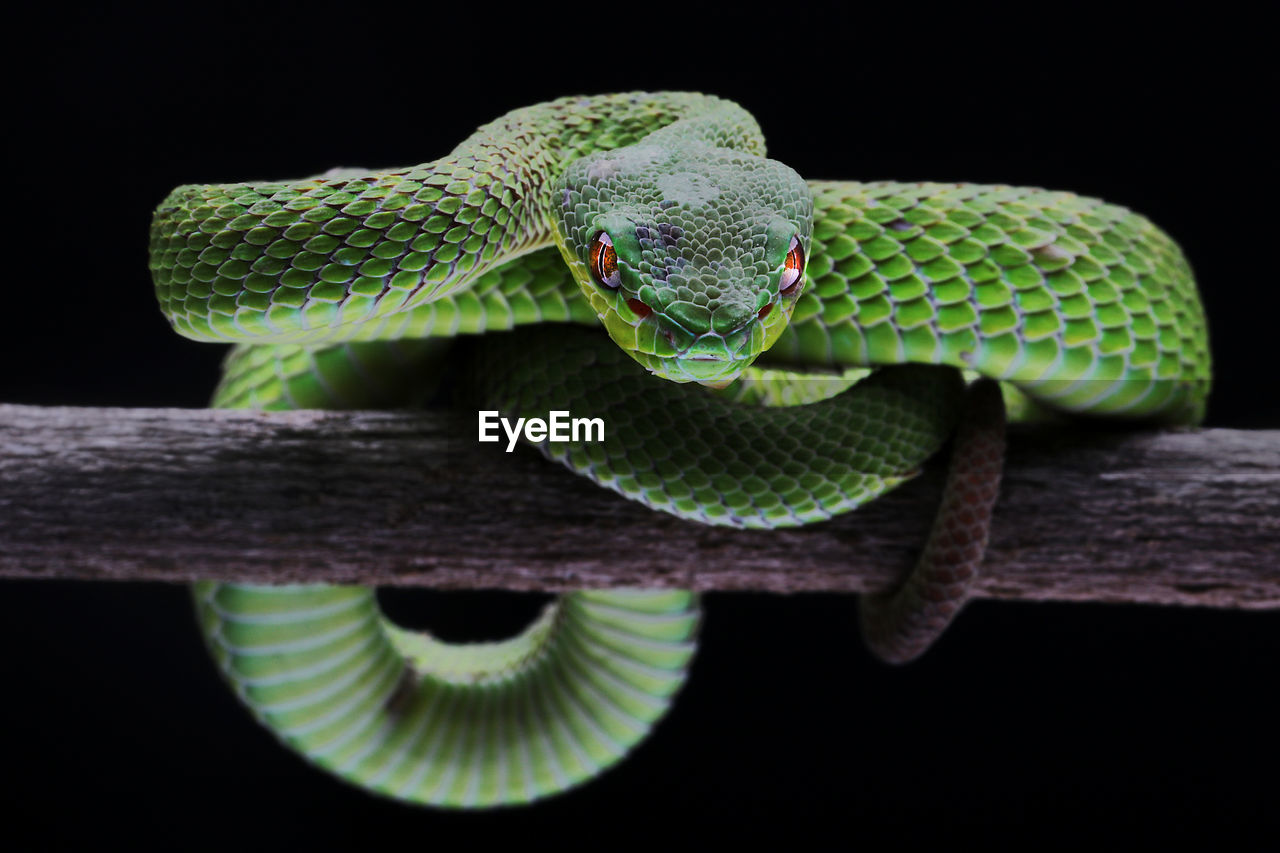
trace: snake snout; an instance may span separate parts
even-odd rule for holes
[[[754,306],[741,302],[719,304],[711,314],[711,326],[713,331],[721,336],[729,336],[741,330],[757,318],[757,311]]]

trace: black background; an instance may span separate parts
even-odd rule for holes
[[[1275,177],[1262,123],[1275,112],[1246,19],[1121,20],[1113,10],[1024,9],[1016,18],[970,10],[944,19],[909,10],[775,8],[701,16],[673,7],[582,6],[520,22],[494,7],[473,4],[453,14],[430,8],[407,18],[360,6],[185,8],[147,16],[51,9],[11,34],[6,97],[11,153],[6,188],[4,335],[0,401],[38,404],[203,406],[222,350],[174,336],[156,309],[145,265],[149,212],[174,184],[313,174],[335,165],[390,165],[430,160],[503,111],[563,94],[638,89],[701,89],[738,100],[759,118],[775,155],[808,177],[930,179],[1035,184],[1100,196],[1145,212],[1181,241],[1198,273],[1211,326],[1216,378],[1210,425],[1280,428],[1274,393],[1275,249],[1267,205]],[[718,832],[768,825],[924,840],[1012,830],[1034,837],[1228,833],[1276,822],[1276,679],[1280,624],[1277,614],[1116,606],[973,604],[923,662],[899,670],[876,664],[859,646],[850,597],[709,595],[700,656],[671,714],[630,759],[589,786],[532,808],[459,815],[412,809],[368,796],[307,767],[251,721],[219,681],[200,644],[184,589],[170,586],[5,582],[0,600],[4,834],[46,846],[73,838],[127,841],[138,848],[237,844],[438,841],[459,833],[482,843],[547,837],[558,843],[677,833],[678,821]],[[401,598],[423,623],[467,637],[513,629],[534,610],[526,597],[474,593]]]

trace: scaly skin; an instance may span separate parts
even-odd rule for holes
[[[699,523],[773,528],[813,522],[847,511],[914,475],[962,422],[942,510],[917,569],[896,592],[864,597],[864,630],[877,654],[897,662],[918,655],[962,605],[979,565],[998,479],[1001,404],[992,384],[975,386],[964,406],[960,372],[999,380],[1016,413],[1031,409],[1191,423],[1202,414],[1210,376],[1204,321],[1189,269],[1174,242],[1136,213],[1068,193],[963,184],[808,182],[764,154],[755,120],[735,105],[703,95],[662,93],[569,98],[516,111],[486,126],[440,161],[370,175],[345,173],[280,184],[179,187],[156,209],[150,261],[161,306],[177,330],[195,339],[236,342],[213,405],[265,409],[401,406],[425,399],[450,361],[466,362],[459,385],[471,402],[515,418],[564,409],[606,419],[605,443],[541,443],[541,452],[624,496]],[[206,583],[195,591],[203,628],[222,670],[258,718],[311,761],[376,792],[434,806],[478,806],[522,802],[562,790],[611,765],[644,735],[684,680],[698,619],[694,596],[677,592],[597,592],[568,595],[517,639],[456,647],[388,625],[368,589],[305,586],[278,588]],[[617,252],[616,276],[606,287],[591,271],[601,233]],[[789,245],[808,258],[802,287],[783,287]],[[463,360],[446,348],[457,335],[481,335]]]
[[[808,285],[788,331],[769,354],[778,360],[806,365],[894,364],[906,361],[952,365],[1015,384],[1034,399],[1061,411],[1193,423],[1201,419],[1211,380],[1206,325],[1189,266],[1176,244],[1146,218],[1123,208],[1069,193],[1014,187],[957,184],[813,182],[818,214]]]
[[[380,329],[381,319],[459,292],[482,273],[553,242],[556,199],[550,185],[574,161],[596,152],[630,145],[676,120],[728,110],[718,142],[763,151],[763,141],[751,117],[732,104],[705,95],[669,93],[566,98],[512,112],[481,128],[443,159],[413,167],[383,171],[360,178],[339,177],[267,184],[190,185],[177,188],[158,206],[151,230],[151,268],[161,306],[177,331],[196,340],[268,343],[322,343],[401,336],[396,329]]]
[[[864,641],[879,658],[890,663],[907,663],[922,654],[951,622],[968,599],[969,589],[981,566],[999,487],[1004,451],[1004,408],[997,383],[984,378],[970,385],[965,414],[956,430],[952,460],[937,517],[914,570],[897,589],[863,595],[859,601]]]

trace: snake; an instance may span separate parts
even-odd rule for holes
[[[937,518],[917,564],[894,588],[862,596],[859,609],[866,641],[885,661],[906,662],[921,654],[965,603],[979,570],[998,486],[1005,419],[1098,417],[1158,424],[1194,424],[1203,417],[1212,377],[1206,327],[1191,267],[1175,242],[1143,215],[1067,191],[964,183],[809,180],[767,155],[761,128],[748,110],[711,94],[635,93],[566,97],[512,111],[479,129],[441,159],[400,169],[342,169],[290,181],[182,185],[153,212],[148,261],[161,310],[178,334],[231,345],[211,406],[260,410],[402,408],[446,395],[457,405],[528,419],[563,410],[601,419],[606,436],[524,435],[544,456],[624,497],[696,524],[769,529],[821,522],[876,498],[911,478],[948,442],[952,460]],[[219,671],[255,717],[307,761],[369,792],[423,806],[474,808],[527,803],[591,780],[631,751],[666,713],[689,674],[701,622],[698,595],[685,589],[598,589],[562,594],[515,638],[460,644],[393,624],[369,587],[311,584],[271,585],[204,581],[192,590],[199,624]]]

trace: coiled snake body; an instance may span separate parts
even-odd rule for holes
[[[397,406],[420,400],[454,355],[447,341],[483,332],[455,383],[473,403],[515,419],[564,409],[604,420],[604,443],[543,441],[542,453],[630,498],[699,523],[772,528],[814,522],[851,509],[909,478],[959,427],[944,504],[917,569],[891,594],[863,597],[864,632],[881,657],[904,661],[921,652],[961,605],[980,558],[998,477],[1002,410],[994,382],[979,380],[966,393],[960,371],[999,381],[1015,415],[1037,410],[1191,423],[1201,417],[1210,379],[1205,326],[1190,270],[1176,245],[1142,216],[1066,192],[968,184],[809,182],[766,157],[757,122],[735,104],[699,94],[661,93],[568,98],[517,110],[482,128],[441,161],[375,173],[339,173],[286,183],[181,186],[159,205],[153,222],[150,263],[161,307],[179,333],[201,340],[236,342],[212,405],[263,409]],[[367,789],[412,802],[464,807],[523,802],[565,789],[611,765],[646,734],[684,680],[698,623],[697,598],[684,591],[595,591],[565,595],[516,639],[454,646],[388,623],[369,589],[312,585],[271,587],[206,582],[194,590],[202,627],[219,666],[255,716],[308,759]]]

